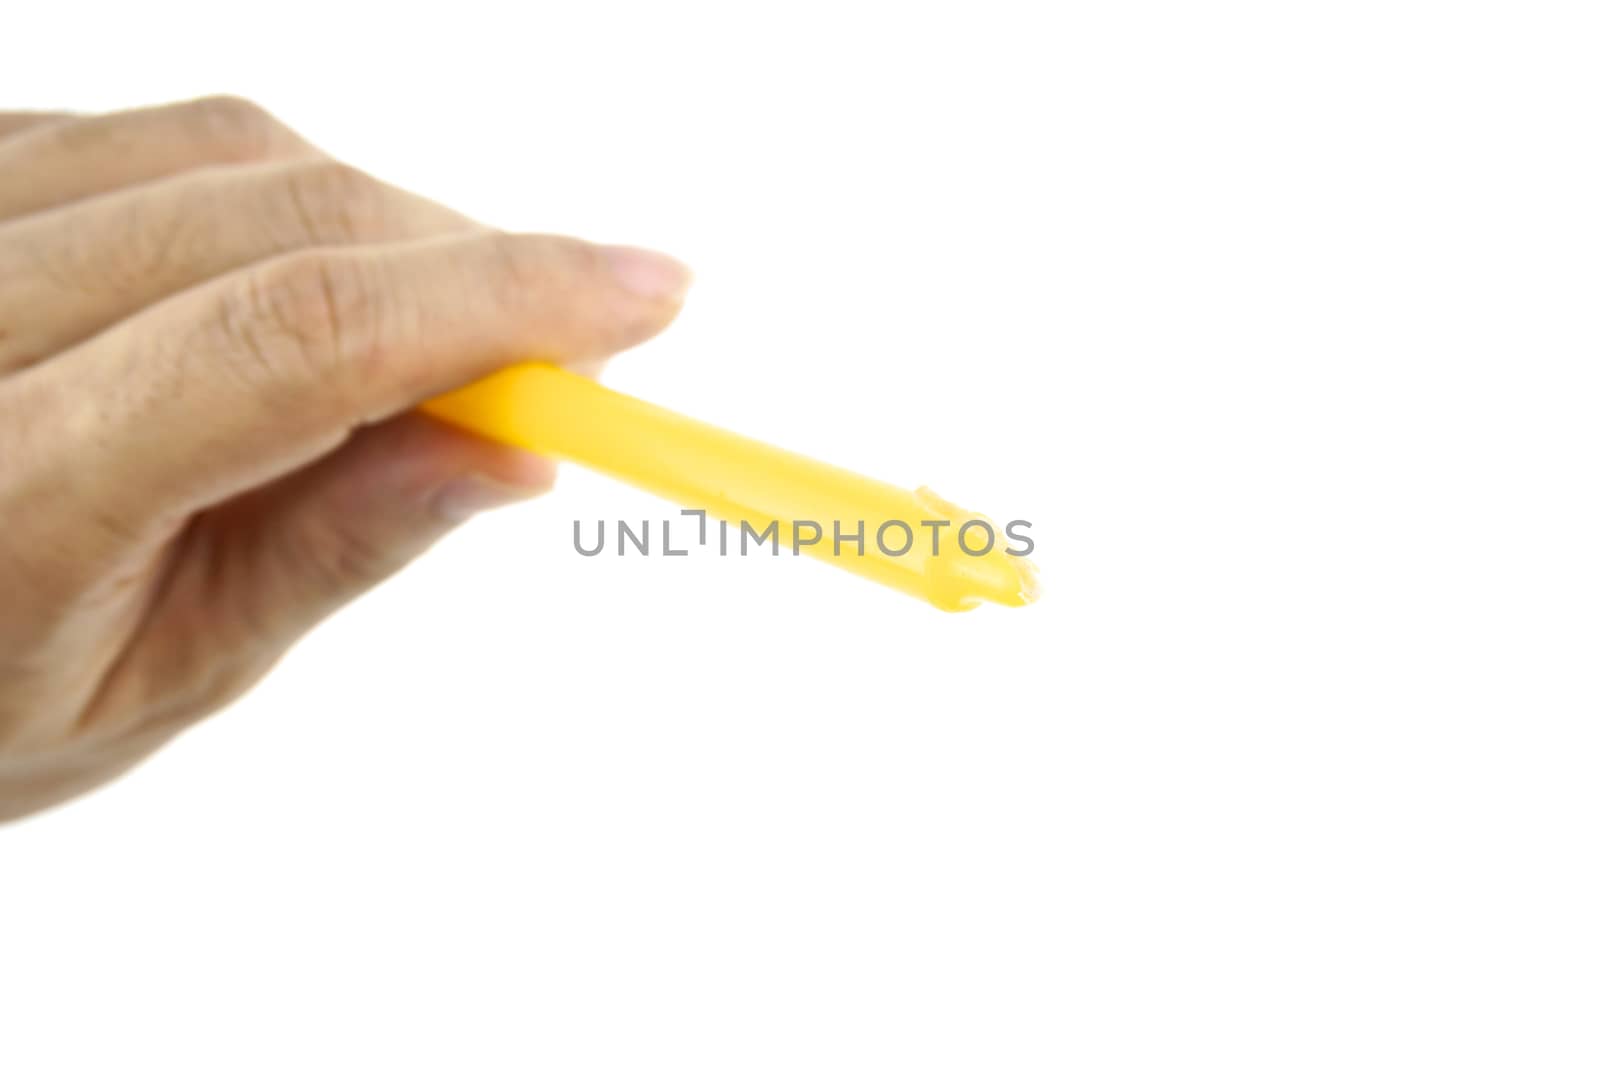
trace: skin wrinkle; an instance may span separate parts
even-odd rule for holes
[[[46,160],[44,180],[9,187],[0,181],[0,219],[27,217],[66,201],[81,200],[106,190],[95,184],[121,166],[128,175],[112,187],[127,187],[154,182],[198,165],[245,162],[281,156],[318,154],[313,148],[255,105],[232,97],[216,97],[116,116],[97,116],[38,126],[0,142],[0,174],[23,174],[29,161]]]
[[[142,633],[146,631],[146,625],[162,608],[172,594],[174,585],[179,578],[179,559],[193,559],[197,554],[208,558],[210,554],[194,535],[195,523],[191,522],[170,549],[141,609],[139,622],[133,629]],[[74,719],[68,734],[81,737],[90,732],[106,703],[106,694],[126,669],[129,662],[137,656],[144,646],[143,640],[135,639],[127,644],[101,675],[98,683]],[[117,736],[105,738],[111,743],[115,743]]]
[[[115,246],[121,253],[104,259],[105,283],[112,293],[123,294],[137,291],[142,279],[150,276],[163,277],[174,273],[176,264],[182,261],[183,216],[165,223],[152,218],[147,204],[137,198],[129,204],[121,223],[129,229]],[[94,274],[92,267],[82,271],[87,276]]]
[[[14,239],[0,249],[0,318],[7,304],[20,308],[65,295],[85,306],[136,306],[184,288],[185,272],[196,262],[216,263],[220,270],[251,256],[264,259],[315,244],[349,245],[364,240],[381,240],[389,232],[429,235],[482,228],[465,217],[384,184],[347,165],[319,160],[204,167],[148,190],[144,186],[105,194],[12,223]],[[17,366],[83,340],[105,323],[89,319],[71,331],[59,329],[24,350],[0,351],[4,364]]]

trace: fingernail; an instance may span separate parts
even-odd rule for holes
[[[692,274],[684,264],[664,254],[636,247],[613,245],[602,246],[601,250],[620,285],[633,294],[651,300],[680,300],[691,284]]]
[[[460,476],[442,485],[433,496],[432,505],[435,513],[447,522],[460,523],[480,512],[533,498],[541,493],[541,489],[501,482],[476,473]]]

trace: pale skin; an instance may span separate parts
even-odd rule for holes
[[[250,687],[316,622],[398,570],[473,512],[547,491],[555,474],[549,461],[456,431],[411,410],[418,402],[530,356],[589,370],[668,325],[690,281],[681,263],[648,250],[494,230],[333,160],[252,103],[219,97],[103,116],[0,112],[0,820],[23,816],[74,797],[118,775]]]

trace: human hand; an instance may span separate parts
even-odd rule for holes
[[[546,490],[554,473],[548,461],[462,433],[408,410],[422,400],[530,356],[586,368],[655,334],[673,319],[689,279],[681,264],[652,252],[492,230],[330,159],[251,103],[223,97],[107,116],[0,115],[0,820],[54,804],[115,776],[255,682],[297,638],[340,605],[391,574],[474,511]]]

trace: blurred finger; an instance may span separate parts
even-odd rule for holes
[[[318,151],[255,104],[231,97],[216,97],[147,109],[38,123],[0,141],[0,219],[12,218],[203,166],[316,155]]]
[[[12,324],[0,337],[0,372],[17,369],[60,351],[160,299],[230,271],[288,251],[315,246],[373,243],[420,238],[475,228],[474,222],[444,207],[385,184],[343,163],[320,158],[203,170],[165,181],[131,188],[16,220],[4,229],[0,249],[0,323]]]

